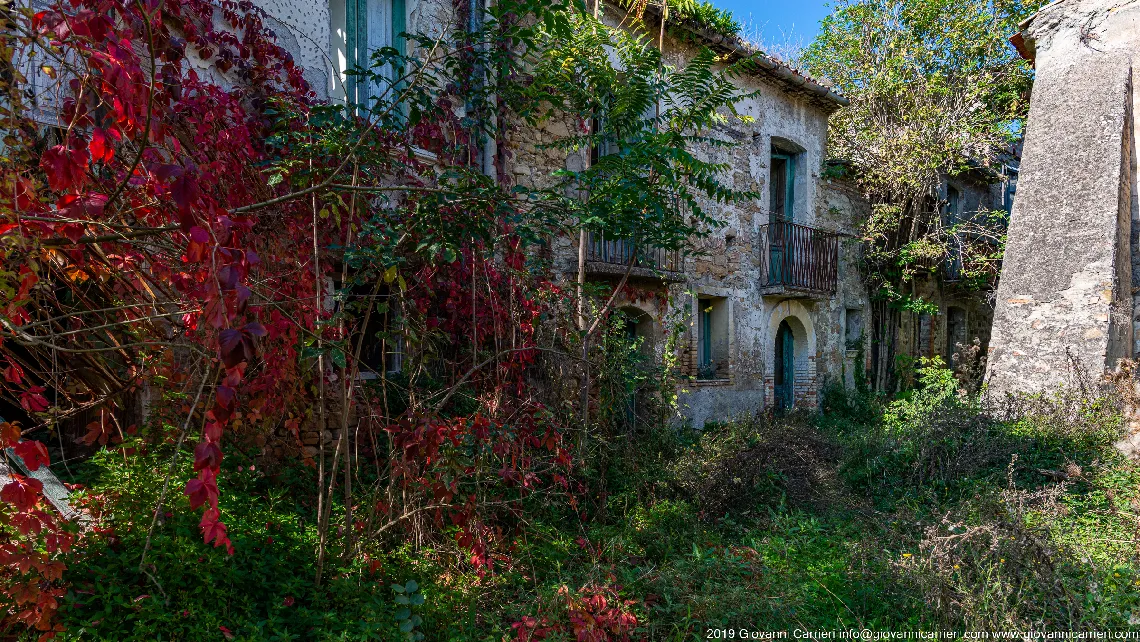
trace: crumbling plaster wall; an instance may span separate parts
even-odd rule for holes
[[[320,99],[345,100],[345,74],[349,64],[346,48],[347,22],[346,0],[307,2],[303,0],[253,0],[270,16],[267,24],[277,35],[278,43],[290,53],[296,62],[304,68],[304,75]],[[456,16],[454,4],[447,0],[406,0],[405,26],[408,32],[437,37],[453,26]]]
[[[333,86],[335,66],[331,51],[330,30],[332,26],[330,11],[334,3],[322,2],[306,2],[302,0],[256,0],[256,4],[271,17],[265,24],[277,34],[278,43],[292,55],[295,62],[304,68],[304,76],[320,98],[328,97]]]
[[[1134,160],[1135,94],[1134,62],[1140,57],[1140,3],[1124,0],[1063,0],[1046,7],[1031,20],[1022,35],[1027,50],[1035,57],[1036,75],[1006,253],[996,301],[995,319],[987,377],[992,393],[1044,391],[1068,382],[1071,359],[1094,376],[1135,353],[1132,222],[1136,217]]]

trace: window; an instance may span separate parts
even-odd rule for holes
[[[930,357],[933,355],[932,332],[932,318],[930,314],[924,313],[920,313],[917,319],[915,357]]]
[[[1003,172],[1005,176],[1002,198],[1002,205],[1007,214],[1012,214],[1013,201],[1015,196],[1019,170],[1011,166],[1005,165]]]
[[[769,216],[772,221],[790,221],[794,219],[794,190],[796,163],[796,155],[774,149],[771,156],[770,181],[770,211]]]
[[[949,255],[946,267],[946,280],[956,281],[961,279],[963,250],[960,239],[956,233],[949,238]],[[959,190],[952,186],[947,186],[946,226],[951,229],[961,222],[961,199]]]
[[[947,364],[953,365],[953,356],[958,350],[958,345],[967,343],[967,336],[966,313],[964,309],[959,307],[947,307],[946,349],[945,354]]]
[[[351,286],[345,295],[344,306],[362,323],[368,307],[372,307],[367,327],[363,329],[363,338],[360,355],[360,371],[362,379],[377,379],[381,371],[390,375],[402,372],[404,359],[404,340],[399,310],[399,299],[393,297],[388,286],[381,286],[378,290],[371,282]]]
[[[607,136],[595,142],[590,147],[590,165],[592,166],[597,164],[603,156],[607,156],[617,152],[616,146]],[[590,132],[591,136],[596,136],[602,132],[603,122],[597,118],[590,119]]]
[[[345,0],[345,37],[347,70],[371,68],[371,54],[385,47],[393,47],[400,51],[404,48],[403,38],[398,36],[405,31],[406,13],[405,0]],[[367,85],[362,77],[347,74],[345,81],[347,100],[359,104],[367,104],[369,98],[381,95],[385,88],[377,84]],[[394,72],[390,70],[383,71],[390,79]]]
[[[728,378],[728,315],[726,298],[699,298],[698,303],[698,318],[697,331],[698,345],[697,378],[702,380],[723,379]]]
[[[847,309],[845,317],[845,345],[847,350],[859,350],[862,346],[863,334],[864,330],[863,323],[863,311],[860,309]]]

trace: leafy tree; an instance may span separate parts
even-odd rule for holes
[[[829,154],[858,180],[872,199],[873,211],[864,228],[866,278],[879,299],[900,308],[927,312],[930,304],[910,295],[912,279],[960,252],[967,283],[978,288],[991,286],[998,275],[1005,221],[1001,213],[981,212],[971,220],[950,226],[944,223],[938,189],[944,177],[964,174],[990,165],[1016,141],[1027,112],[1033,70],[1007,42],[1019,23],[1045,3],[1040,0],[839,0],[832,14],[823,20],[819,37],[802,54],[807,70],[834,83],[851,101],[851,105],[832,116],[829,129]],[[893,313],[880,306],[875,327],[881,331]]]
[[[579,132],[553,144],[558,149],[585,156],[581,170],[564,172],[555,192],[574,195],[565,201],[565,222],[578,230],[578,324],[581,331],[581,363],[588,367],[582,378],[580,417],[587,418],[591,339],[612,308],[639,256],[656,248],[675,250],[687,247],[692,238],[704,236],[721,224],[707,206],[759,196],[753,193],[737,190],[723,181],[729,166],[704,159],[694,151],[698,148],[725,149],[736,144],[711,136],[711,128],[730,119],[749,120],[735,110],[736,103],[748,95],[732,82],[740,63],[718,71],[718,55],[704,47],[682,69],[665,65],[649,34],[609,26],[588,12],[574,10],[563,24],[567,31],[549,31],[536,71],[533,98],[545,108],[528,116],[536,125],[559,113],[579,114]],[[627,240],[633,247],[625,275],[590,320],[585,284],[586,250],[591,233],[612,240]]]

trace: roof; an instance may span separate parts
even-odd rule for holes
[[[719,34],[685,22],[678,22],[676,26],[693,35],[714,50],[739,60],[747,59],[756,66],[752,74],[773,80],[788,90],[803,93],[823,103],[832,110],[849,105],[849,100],[835,88],[805,73],[764,52],[754,45],[733,34]],[[654,5],[645,6],[645,12],[653,15],[659,20],[661,16],[660,8]]]

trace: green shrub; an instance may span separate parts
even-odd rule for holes
[[[524,503],[520,523],[492,574],[479,576],[437,537],[418,547],[407,533],[392,538],[375,559],[344,563],[333,549],[325,587],[314,587],[314,471],[301,467],[262,471],[237,452],[223,461],[222,509],[236,549],[232,558],[203,544],[195,516],[176,487],[152,537],[145,574],[138,570],[154,504],[168,467],[170,447],[126,458],[106,450],[78,469],[89,504],[102,504],[105,535],[92,538],[69,564],[64,640],[281,640],[401,640],[501,640],[523,627],[552,627],[551,641],[567,633],[576,614],[603,614],[649,640],[691,640],[710,627],[760,623],[770,630],[801,628],[943,629],[1122,628],[1140,619],[1140,530],[1140,471],[1110,448],[1121,427],[1121,399],[1097,388],[1019,399],[996,410],[959,391],[960,381],[936,361],[917,368],[917,387],[890,400],[863,390],[828,389],[822,415],[760,416],[707,425],[704,430],[641,425],[630,437],[607,442],[608,456],[583,465],[578,509],[536,494]],[[186,479],[191,458],[185,457],[172,479]]]
[[[314,587],[315,508],[305,500],[312,495],[313,477],[308,470],[288,468],[268,476],[237,452],[224,460],[222,510],[236,552],[230,556],[203,543],[196,514],[182,495],[179,481],[190,476],[191,457],[184,453],[172,480],[165,507],[153,531],[143,573],[139,569],[156,501],[168,469],[170,448],[124,457],[119,452],[101,451],[78,471],[91,488],[79,500],[102,507],[104,534],[88,536],[88,544],[70,562],[66,577],[72,584],[63,614],[63,640],[204,640],[208,639],[265,640],[394,640],[400,634],[396,596],[381,577],[362,578],[363,569],[345,569],[324,587]]]

